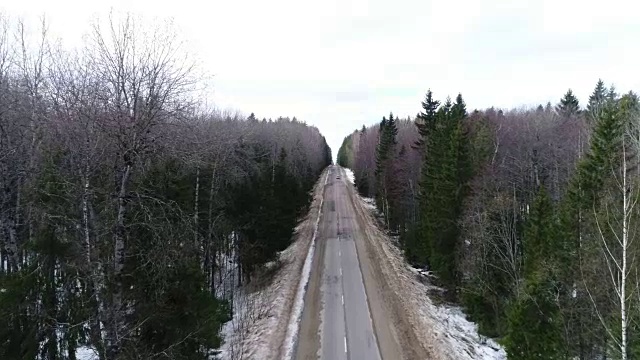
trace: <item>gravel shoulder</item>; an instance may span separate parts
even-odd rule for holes
[[[320,176],[312,191],[313,198],[308,215],[296,226],[293,244],[279,255],[280,266],[270,279],[255,279],[254,284],[238,289],[234,299],[234,315],[232,320],[226,324],[223,330],[225,334],[225,342],[221,348],[222,358],[230,360],[242,359],[261,360],[282,359],[286,353],[286,336],[293,314],[306,257],[312,245],[315,226],[320,214],[320,208],[324,194],[325,180],[330,168],[326,168]]]
[[[378,228],[375,220],[356,192],[354,187],[348,185],[348,195],[355,211],[355,218],[358,222],[363,236],[358,237],[356,243],[361,268],[381,354],[383,359],[441,359],[434,350],[428,340],[420,337],[421,333],[425,332],[424,324],[418,320],[407,302],[405,284],[399,276],[404,267],[397,264],[403,264],[403,259],[388,253],[389,239]]]

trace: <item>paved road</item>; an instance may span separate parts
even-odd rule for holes
[[[329,175],[329,181],[325,187],[323,213],[319,228],[317,243],[318,250],[313,271],[322,273],[316,282],[311,281],[309,286],[321,289],[309,289],[301,326],[301,334],[296,354],[297,359],[313,359],[317,358],[330,360],[351,359],[359,359],[376,360],[381,358],[372,321],[358,256],[354,240],[362,235],[355,217],[355,212],[347,192],[350,185],[342,168],[334,167]]]

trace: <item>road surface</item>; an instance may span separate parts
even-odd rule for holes
[[[296,356],[297,360],[318,359],[336,360],[347,359],[360,359],[375,360],[392,357],[383,355],[396,354],[393,358],[400,358],[396,344],[389,331],[389,324],[384,324],[384,314],[373,312],[366,291],[376,285],[374,279],[367,275],[371,272],[364,254],[358,253],[364,251],[362,245],[358,241],[366,241],[354,208],[353,195],[354,188],[348,181],[342,168],[335,166],[330,169],[329,179],[324,191],[324,203],[318,233],[309,287],[305,296],[305,307],[303,312]],[[376,328],[375,323],[382,324]],[[368,292],[376,296],[374,291]]]

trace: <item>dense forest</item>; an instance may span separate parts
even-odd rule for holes
[[[160,22],[148,29],[129,16],[121,20],[97,21],[80,49],[66,50],[48,37],[45,23],[35,37],[23,23],[0,18],[0,359],[75,359],[78,348],[93,348],[102,359],[205,359],[221,344],[220,326],[231,317],[231,288],[246,281],[264,264],[277,259],[278,252],[288,246],[296,223],[310,203],[309,191],[324,168],[331,163],[331,152],[319,130],[293,118],[263,119],[207,110],[202,95],[202,78],[169,25]]]
[[[346,137],[338,153],[338,163],[354,170],[357,189],[364,196],[374,198],[386,226],[404,252],[408,263],[426,270],[433,281],[444,290],[446,300],[460,303],[483,335],[499,339],[511,359],[640,359],[640,276],[638,264],[640,245],[636,238],[640,225],[640,210],[637,206],[640,190],[640,109],[635,93],[618,94],[615,88],[599,81],[584,107],[570,89],[557,103],[530,109],[468,111],[461,95],[440,101],[428,90],[422,105],[422,110],[415,118],[403,119],[388,115],[377,125],[360,129]]]

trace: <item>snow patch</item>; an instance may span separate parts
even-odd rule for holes
[[[461,308],[456,306],[440,305],[440,306],[429,304],[431,308],[432,315],[435,319],[435,330],[445,334],[446,339],[457,359],[484,359],[507,360],[507,355],[504,349],[492,339],[478,334],[477,325],[467,319]]]
[[[324,197],[322,197],[320,203],[310,247],[305,260],[301,277],[293,307],[293,312],[290,320],[285,339],[285,359],[293,359],[293,353],[298,341],[298,335],[304,304],[304,298],[311,273],[311,269],[313,257],[315,250],[315,246],[317,234],[322,212]],[[327,185],[329,173],[326,174],[324,185],[325,187]]]
[[[348,168],[344,168],[346,175],[347,178],[350,183],[355,184],[355,178],[354,174],[352,170]]]
[[[366,208],[372,211],[376,211],[377,209],[375,201],[373,198],[361,197],[362,201],[363,201]]]
[[[98,360],[99,358],[98,354],[96,350],[92,348],[84,346],[80,346],[76,351],[76,356],[77,360]]]

